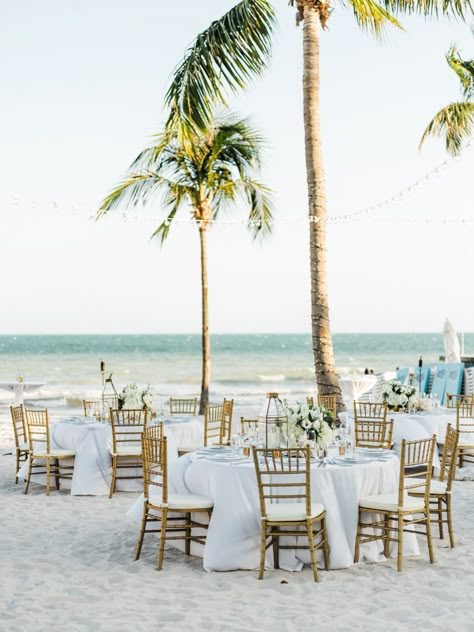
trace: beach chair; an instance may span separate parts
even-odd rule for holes
[[[354,423],[355,439],[356,447],[392,449],[393,424],[393,420],[389,420],[365,419],[355,418]]]
[[[13,426],[15,446],[15,467],[16,465],[15,474],[16,474],[15,481],[16,485],[18,482],[18,472],[22,463],[28,459],[29,451],[28,437],[23,405],[17,406],[10,406],[10,410]]]
[[[110,449],[110,453],[112,460],[112,473],[109,498],[112,497],[116,487],[116,480],[133,479],[142,478],[141,469],[142,469],[141,450],[141,435],[147,427],[147,419],[148,411],[141,409],[114,409],[110,408],[110,419],[112,430],[112,446]],[[121,471],[130,472],[129,475],[117,475],[117,471]],[[135,469],[140,469],[140,474],[136,473]]]
[[[304,448],[274,449],[258,449],[253,446],[253,455],[260,499],[261,525],[261,534],[259,579],[263,579],[264,574],[266,550],[271,546],[273,547],[274,567],[279,569],[279,550],[284,549],[309,549],[314,581],[318,582],[318,573],[316,557],[316,550],[322,549],[324,558],[325,570],[329,570],[329,553],[326,526],[326,512],[323,505],[312,502],[311,489],[311,476],[310,451],[309,447]],[[298,537],[298,544],[280,544],[280,538],[291,537]],[[308,545],[302,545],[301,540],[305,534],[308,540]]]
[[[32,475],[46,475],[46,495],[50,495],[51,476],[54,476],[56,489],[60,490],[60,478],[72,478],[73,470],[73,466],[61,465],[60,460],[74,457],[76,453],[72,450],[56,448],[51,447],[48,410],[35,410],[25,409],[29,441],[29,463],[27,477],[25,481],[24,493],[27,494]]]
[[[430,564],[435,562],[433,547],[430,514],[430,490],[433,456],[436,443],[436,435],[431,438],[414,441],[402,440],[400,459],[399,482],[398,493],[378,495],[371,495],[359,498],[359,513],[355,547],[354,561],[358,563],[360,554],[360,545],[364,543],[379,540],[384,542],[384,554],[388,559],[390,542],[397,542],[397,571],[401,573],[403,564],[403,532],[414,532],[418,535],[427,535]],[[413,529],[413,525],[424,525],[427,530],[423,532]],[[415,497],[409,495],[411,489],[416,489],[419,495]],[[415,484],[411,480],[415,474],[408,473],[416,470],[416,475],[422,478],[415,478]],[[391,537],[394,531],[397,537]]]
[[[170,398],[169,404],[170,408],[170,414],[173,415],[178,414],[182,415],[183,414],[196,416],[197,412],[197,408],[198,398]]]
[[[451,549],[455,546],[452,522],[452,484],[455,478],[457,459],[459,436],[459,432],[453,429],[448,423],[443,449],[439,480],[431,480],[430,493],[430,514],[436,516],[431,519],[431,523],[437,523],[438,525],[440,539],[444,539],[444,532],[443,525],[447,524]],[[420,496],[424,495],[424,487],[409,489],[409,495]],[[417,478],[411,478],[411,484],[417,483]],[[425,482],[420,478],[421,485]]]
[[[469,402],[462,402],[458,401],[456,405],[456,429],[460,434],[458,446],[459,466],[463,467],[465,462],[474,463],[474,404],[472,400]]]
[[[193,534],[193,529],[197,528],[207,530],[208,525],[202,522],[198,522],[193,518],[192,514],[206,513],[210,519],[212,514],[213,500],[204,496],[188,493],[168,494],[167,445],[167,440],[165,436],[158,437],[158,431],[154,428],[149,428],[143,433],[141,450],[142,458],[144,489],[144,505],[141,526],[136,547],[135,560],[139,560],[145,533],[159,533],[160,537],[158,553],[157,570],[162,570],[165,540],[185,540],[185,553],[190,556],[191,550],[191,541],[205,545],[205,536]],[[148,524],[152,524],[155,528],[147,529]],[[167,533],[172,533],[168,538]]]

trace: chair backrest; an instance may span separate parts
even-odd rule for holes
[[[385,421],[387,414],[387,402],[378,403],[358,401],[354,401],[354,420],[374,420]]]
[[[144,495],[145,501],[155,502],[159,505],[168,503],[167,459],[167,440],[166,436],[158,437],[156,433],[150,431],[160,427],[158,426],[149,427],[141,436],[144,490]],[[150,499],[150,493],[153,489],[156,493]]]
[[[312,396],[308,396],[307,395],[306,400],[308,406],[313,406],[314,404],[314,398]]]
[[[213,443],[223,444],[227,441],[225,432],[224,411],[224,405],[210,405],[208,404],[205,409],[204,430],[204,445],[206,446]]]
[[[162,439],[164,435],[164,428],[163,423],[159,423],[150,426],[148,425],[144,428],[143,433],[145,436],[155,439]]]
[[[456,428],[458,432],[463,433],[474,433],[474,404],[471,399],[471,401],[458,401],[456,404]]]
[[[240,427],[241,434],[247,434],[256,435],[259,430],[260,421],[257,419],[247,419],[241,416],[240,421],[241,429]]]
[[[101,400],[83,400],[83,405],[84,415],[88,417],[93,416],[99,421],[102,419],[103,403]]]
[[[454,394],[446,393],[446,404],[447,408],[453,408],[453,409],[457,407],[457,403],[458,401],[463,403],[470,404],[474,403],[474,395],[470,394]]]
[[[446,481],[447,487],[447,491],[451,491],[453,481],[455,477],[457,463],[457,459],[459,436],[460,433],[451,426],[451,424],[448,424],[445,437],[441,462],[439,481]]]
[[[335,420],[337,416],[336,395],[322,395],[318,394],[318,404],[324,406],[324,408],[331,411]]]
[[[436,444],[436,434],[430,438],[411,441],[402,440],[400,459],[399,494],[399,506],[403,506],[410,489],[424,487],[425,507],[429,507],[429,501],[432,471],[433,456]],[[411,481],[412,478],[416,478],[415,482]],[[420,477],[424,482],[420,483]]]
[[[223,401],[223,417],[224,427],[223,431],[225,440],[229,442],[232,432],[232,423],[233,409],[234,399],[229,400],[225,399]]]
[[[391,449],[392,445],[393,427],[393,420],[364,419],[356,418],[354,424],[356,447],[381,448]]]
[[[114,409],[110,408],[110,420],[112,428],[113,446],[115,451],[118,446],[125,447],[133,445],[140,445],[141,440],[141,436],[147,427],[148,411],[141,409]]]
[[[311,485],[310,448],[266,449],[258,449],[253,446],[253,455],[259,492],[261,515],[264,519],[267,515],[267,505],[281,501],[286,502],[304,502],[306,506],[306,515],[311,516]]]
[[[18,406],[10,406],[10,409],[13,426],[15,442],[15,446],[19,448],[21,444],[26,443],[28,439],[25,417],[24,412],[23,406],[22,404]]]
[[[37,410],[25,409],[26,420],[27,424],[30,449],[30,453],[35,454],[39,451],[49,454],[50,449],[49,419],[47,410]]]
[[[183,414],[196,415],[197,409],[197,404],[198,400],[197,397],[193,398],[170,398],[169,404],[170,408],[170,415],[179,414]]]

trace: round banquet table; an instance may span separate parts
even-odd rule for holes
[[[377,376],[369,374],[365,375],[357,376],[347,376],[339,379],[344,399],[352,404],[353,400],[358,400],[363,394],[371,390],[375,385],[377,381]]]
[[[9,382],[0,382],[0,389],[12,392],[14,393],[14,398],[13,405],[18,406],[23,403],[24,397],[24,393],[33,392],[45,385],[45,382],[41,382],[25,381],[21,382],[15,381]]]
[[[258,568],[260,549],[260,511],[258,489],[254,466],[251,462],[237,465],[213,462],[196,456],[195,452],[179,458],[168,470],[169,493],[194,493],[208,496],[214,500],[214,508],[207,534],[206,547],[192,543],[192,553],[203,557],[203,568],[208,571],[223,571]],[[371,461],[348,467],[336,465],[328,465],[323,468],[312,466],[311,477],[313,502],[323,503],[327,511],[327,524],[331,569],[346,568],[353,564],[355,538],[357,526],[359,496],[371,494],[394,493],[398,491],[399,458],[395,455],[386,461]],[[300,549],[280,550],[280,568],[295,571],[310,563],[309,551]],[[372,562],[384,560],[382,542],[371,542],[361,545],[361,562]],[[415,534],[404,534],[404,555],[415,555],[419,553]],[[140,522],[143,506],[143,495],[130,508],[128,516],[136,522]],[[267,553],[266,568],[273,568],[273,557],[271,547]],[[318,563],[322,566],[322,554],[318,550]],[[303,537],[300,544],[308,541]]]
[[[71,481],[66,479],[61,482],[61,487],[71,489],[71,495],[108,495],[110,486],[112,472],[110,450],[112,446],[112,434],[110,424],[93,422],[88,417],[73,417],[51,424],[50,429],[51,447],[67,449],[73,449],[75,454],[73,475]],[[180,419],[176,418],[171,422],[164,422],[164,432],[167,437],[168,455],[168,462],[172,464],[178,457],[178,441],[184,441],[188,435],[191,440],[202,432],[202,423],[194,418]],[[127,480],[117,480],[117,491],[143,491],[143,483],[140,478]],[[41,475],[32,475],[31,482],[45,484],[45,477]],[[28,461],[20,469],[18,473],[19,478],[23,478],[27,475],[28,467]],[[141,467],[136,472],[137,476],[141,475]]]
[[[387,411],[387,419],[393,419],[394,423],[393,428],[393,450],[400,456],[401,444],[403,439],[410,441],[421,439],[429,438],[436,434],[438,444],[444,443],[447,425],[450,423],[455,429],[456,425],[456,413],[454,409],[441,408],[436,410],[414,413],[410,414],[406,413]],[[439,454],[435,451],[433,462],[434,471],[439,471],[440,465]],[[350,423],[353,424],[354,418],[353,413],[348,411],[345,414]]]

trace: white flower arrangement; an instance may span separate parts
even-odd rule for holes
[[[333,435],[332,429],[335,425],[335,420],[331,411],[326,409],[322,405],[304,404],[297,403],[291,406],[284,400],[285,409],[288,417],[289,435],[294,435],[296,439],[306,435],[308,439],[314,440],[317,444],[327,446],[332,441]]]
[[[118,396],[119,409],[139,409],[148,410],[151,416],[152,417],[156,416],[156,411],[153,406],[153,391],[149,384],[146,389],[140,390],[136,384],[129,384],[123,388],[122,392]]]
[[[417,400],[417,391],[416,387],[402,384],[399,380],[393,379],[382,383],[382,395],[383,401],[387,403],[389,409],[400,408],[411,408],[416,406]]]
[[[425,397],[419,398],[416,403],[416,409],[419,411],[427,412],[432,410],[432,403],[428,398]]]

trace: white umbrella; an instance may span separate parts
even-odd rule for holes
[[[456,363],[460,362],[460,347],[457,335],[451,322],[447,318],[443,327],[443,334],[445,353],[445,362]]]

